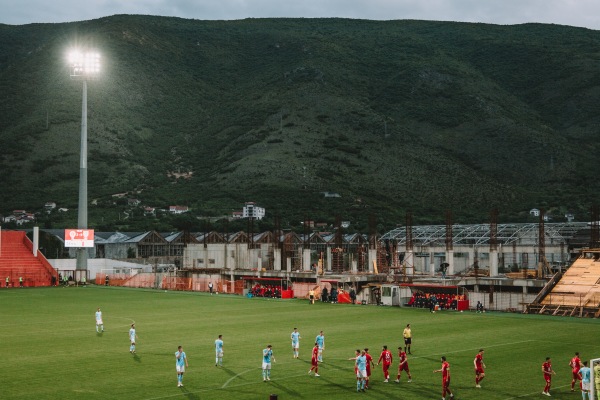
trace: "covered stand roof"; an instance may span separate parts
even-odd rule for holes
[[[510,224],[497,224],[496,242],[503,245],[522,244],[536,244],[539,232],[539,223],[512,223]],[[489,244],[490,236],[490,224],[482,224],[464,225],[456,224],[452,226],[453,244],[460,245],[482,245]],[[546,243],[563,243],[572,238],[583,229],[589,229],[589,225],[585,222],[572,222],[568,223],[545,223],[544,228]],[[417,225],[412,227],[412,239],[414,245],[444,246],[446,242],[446,225]],[[382,236],[380,240],[394,240],[401,244],[406,244],[406,226],[388,232]]]

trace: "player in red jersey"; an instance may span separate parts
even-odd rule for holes
[[[451,398],[455,397],[450,388],[450,364],[446,361],[446,357],[442,355],[441,360],[442,364],[440,369],[432,371],[435,373],[442,372],[442,400],[445,400],[447,394],[449,394]]]
[[[546,361],[544,362],[542,366],[542,370],[546,384],[544,389],[542,393],[544,395],[551,396],[549,392],[551,386],[551,382],[552,376],[556,374],[552,368],[551,359],[550,357],[546,357]]]
[[[385,379],[384,382],[388,383],[389,379],[389,367],[391,366],[393,358],[392,353],[388,350],[386,345],[384,345],[380,356],[377,365],[379,365],[383,359],[383,374]]]
[[[365,388],[369,390],[369,384],[371,373],[371,366],[375,367],[374,366],[374,364],[372,356],[368,353],[368,348],[365,348],[364,350],[366,354],[365,354],[367,362],[366,363],[366,371],[367,375],[365,384]]]
[[[569,365],[572,369],[572,374],[571,391],[575,391],[574,387],[577,380],[580,380],[579,371],[581,367],[581,360],[578,352],[575,352],[575,356],[571,359]]]
[[[483,358],[484,350],[480,349],[474,360],[475,378],[476,388],[481,388],[480,382],[484,379],[485,375],[484,369],[486,368],[485,363],[484,365]]]
[[[398,383],[400,382],[401,372],[404,371],[408,374],[408,380],[409,384],[412,380],[412,378],[409,369],[406,352],[402,350],[402,346],[400,346],[399,348],[398,346],[399,354],[398,353],[399,360],[399,364],[398,369],[397,378],[394,382]]]
[[[315,374],[314,375],[315,377],[319,377],[318,370],[318,357],[319,349],[318,344],[316,341],[314,347],[312,351],[311,363],[311,367],[308,373],[310,376],[313,370],[314,370]]]

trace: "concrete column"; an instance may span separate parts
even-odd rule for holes
[[[473,247],[469,247],[467,253],[468,253],[468,257],[466,265],[468,269],[469,268],[472,267],[475,257],[475,251]]]
[[[288,257],[286,260],[286,269],[288,273],[291,272],[292,268],[292,262],[291,258]]]
[[[35,226],[33,230],[33,256],[36,257],[37,257],[37,253],[39,248],[39,227],[37,226]]]
[[[446,253],[446,261],[449,265],[447,270],[446,273],[447,277],[449,275],[454,275],[455,271],[454,266],[454,255],[453,257],[454,251],[452,250],[447,250]]]
[[[332,269],[332,267],[331,263],[332,257],[331,248],[329,247],[327,247],[326,255],[326,259],[324,261],[326,266],[326,270],[329,271],[333,270]]]
[[[405,264],[406,270],[406,274],[407,276],[411,276],[413,275],[415,271],[414,266],[415,261],[414,254],[412,250],[406,250],[405,253],[405,257],[403,261],[404,266]]]
[[[311,263],[310,254],[310,249],[303,249],[302,252],[303,257],[302,258],[302,269],[305,270],[310,270]]]
[[[374,267],[373,269],[374,261],[376,264],[377,258],[377,250],[375,249],[369,249],[368,252],[368,266],[367,268],[368,272],[373,273],[374,271]],[[379,269],[381,267],[377,264],[378,271],[379,273]]]
[[[490,250],[489,254],[490,270],[490,276],[498,276],[498,254],[497,250]]]
[[[274,261],[273,259],[274,265],[274,270],[277,271],[281,271],[281,251],[279,248],[275,248],[273,252]]]
[[[433,250],[428,254],[430,254],[429,259],[429,271],[431,275],[431,276],[435,276],[435,261],[434,252]]]
[[[357,261],[355,260],[351,260],[350,264],[351,270],[352,273],[356,273],[358,272],[357,267]]]

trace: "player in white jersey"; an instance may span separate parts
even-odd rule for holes
[[[101,309],[98,306],[96,313],[95,312],[96,325],[96,329],[97,333],[104,332],[103,322]]]
[[[188,362],[186,354],[182,349],[182,346],[178,346],[178,350],[175,354],[176,360],[176,367],[178,382],[178,387],[182,387],[183,385],[182,381],[183,379],[183,375],[185,371],[185,368],[188,367]]]
[[[129,331],[130,345],[130,353],[135,353],[136,340],[137,336],[135,326],[135,325],[133,322]]]
[[[222,335],[219,335],[217,340],[216,338],[215,343],[215,351],[216,353],[215,366],[222,366],[223,360],[223,344]]]
[[[299,341],[301,338],[300,334],[297,329],[298,328],[294,328],[293,332],[291,333],[291,337],[293,352],[293,358],[299,358]]]

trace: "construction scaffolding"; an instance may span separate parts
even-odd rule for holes
[[[407,232],[410,232],[410,246],[433,246],[437,245],[444,246],[446,242],[446,225],[428,225],[414,226],[397,228],[382,235],[381,240],[394,240],[401,246],[407,245]],[[498,245],[507,246],[515,243],[521,245],[534,245],[538,243],[539,223],[512,223],[510,224],[497,224],[496,240]],[[474,224],[470,225],[452,224],[452,241],[454,245],[489,245],[491,236],[491,224]],[[586,222],[568,222],[564,223],[544,223],[544,235],[547,241],[558,244],[562,243],[574,237],[579,231],[590,228]]]

